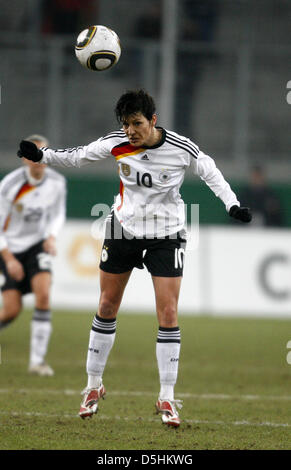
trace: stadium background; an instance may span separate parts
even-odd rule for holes
[[[244,243],[236,248],[245,260],[254,258],[260,245],[252,237],[271,239],[270,248],[266,247],[266,257],[281,253],[284,259],[270,271],[275,294],[283,292],[275,300],[274,311],[286,314],[290,306],[290,251],[281,238],[288,236],[291,225],[290,144],[290,106],[288,99],[290,72],[290,28],[291,4],[285,0],[219,0],[188,0],[142,1],[86,0],[30,0],[5,2],[0,0],[1,76],[0,178],[19,165],[16,153],[19,140],[29,134],[37,132],[48,136],[52,147],[67,147],[86,144],[117,127],[113,111],[115,102],[124,90],[134,87],[144,87],[156,98],[159,124],[189,136],[207,153],[215,158],[217,165],[238,195],[246,187],[252,165],[261,165],[266,172],[268,185],[280,200],[282,219],[281,227],[261,227],[257,213],[241,239]],[[108,160],[78,169],[59,169],[68,179],[68,200],[67,211],[69,223],[83,222],[82,231],[90,231],[93,220],[90,212],[95,204],[102,203],[110,206],[119,189],[119,180],[114,160]],[[110,26],[120,35],[122,46],[122,55],[119,63],[112,70],[102,73],[93,73],[82,68],[75,58],[73,46],[77,33],[93,22]],[[202,259],[209,259],[207,244],[203,243],[211,227],[227,227],[234,238],[241,228],[230,219],[221,203],[211,192],[204,183],[187,172],[181,192],[186,204],[199,204],[199,213]],[[236,275],[239,282],[246,285],[252,278],[245,279],[241,269]],[[209,274],[199,273],[207,284],[212,267],[208,266]],[[275,299],[267,294],[266,301]],[[233,307],[237,301],[233,295]]]

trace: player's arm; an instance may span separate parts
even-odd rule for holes
[[[56,255],[56,240],[59,233],[64,224],[66,216],[66,183],[64,179],[60,186],[58,196],[55,203],[51,209],[50,220],[49,224],[47,228],[47,236],[43,244],[44,250],[48,253],[54,256]]]
[[[21,281],[24,277],[24,272],[23,268],[21,264],[15,257],[11,251],[9,250],[7,240],[5,234],[5,227],[9,219],[9,215],[11,208],[11,204],[5,197],[2,193],[2,188],[0,185],[0,253],[2,258],[5,263],[8,273],[14,280]]]
[[[21,140],[17,154],[20,158],[24,157],[32,161],[39,163],[43,163],[54,166],[69,167],[80,167],[95,161],[106,158],[111,155],[107,147],[100,138],[96,141],[88,145],[64,149],[54,149],[43,147],[45,148],[38,149],[36,145],[32,142],[24,140]]]
[[[216,196],[220,198],[225,205],[226,209],[230,216],[243,222],[250,222],[252,218],[250,209],[246,207],[240,207],[240,203],[231,188],[228,182],[224,178],[222,174],[215,164],[214,160],[209,156],[200,151],[195,165],[197,173],[200,177],[209,187],[213,191]]]
[[[43,249],[49,254],[53,256],[56,256],[57,252],[56,247],[56,237],[52,235],[50,235],[44,240],[43,245]]]
[[[18,261],[8,248],[3,248],[0,252],[2,258],[5,263],[7,271],[10,276],[17,281],[21,281],[24,277],[25,275],[22,264]]]

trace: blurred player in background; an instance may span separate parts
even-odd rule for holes
[[[251,168],[249,175],[249,178],[246,184],[239,194],[241,202],[252,206],[253,220],[252,226],[256,227],[260,226],[273,227],[279,227],[283,226],[283,211],[281,202],[278,196],[270,184],[267,179],[266,172],[260,165],[256,165]]]
[[[18,155],[43,163],[65,166],[80,166],[113,156],[118,164],[120,175],[120,193],[115,201],[113,210],[108,218],[100,265],[100,283],[101,291],[98,312],[94,318],[90,335],[87,359],[88,381],[79,415],[83,418],[89,417],[97,412],[98,400],[106,395],[102,379],[104,369],[115,339],[116,318],[125,288],[134,267],[142,268],[146,266],[152,277],[156,300],[156,309],[159,326],[156,347],[156,352],[160,381],[160,391],[156,406],[157,412],[162,414],[162,422],[175,427],[180,426],[180,418],[177,409],[182,404],[174,398],[174,388],[177,379],[180,350],[180,333],[177,309],[184,262],[186,239],[185,228],[185,209],[179,191],[183,181],[186,168],[192,166],[195,174],[199,175],[222,201],[230,215],[244,222],[252,220],[249,208],[241,208],[236,196],[215,165],[214,160],[205,154],[189,139],[158,126],[154,100],[143,90],[125,92],[120,98],[115,109],[116,116],[123,129],[112,132],[89,145],[70,149],[54,150],[47,148],[39,149],[30,142],[21,141]]]
[[[18,316],[22,308],[22,296],[31,292],[35,295],[35,308],[31,324],[31,334],[29,368],[29,372],[41,375],[51,376],[54,372],[50,366],[45,362],[45,358],[52,330],[51,321],[50,295],[51,281],[51,257],[56,255],[56,238],[65,220],[66,194],[66,183],[64,177],[44,164],[39,165],[23,157],[23,166],[6,175],[0,184],[0,276],[3,306],[0,311],[0,331]],[[39,135],[32,135],[26,138],[38,147],[48,145],[47,139]]]

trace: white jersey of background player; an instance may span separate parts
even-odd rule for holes
[[[56,238],[65,220],[66,204],[66,182],[64,177],[55,171],[43,165],[38,165],[23,158],[24,165],[5,176],[0,184],[0,284],[2,295],[3,307],[0,311],[0,329],[8,325],[21,311],[23,295],[32,292],[35,297],[35,308],[31,324],[31,342],[29,366],[29,371],[41,375],[53,375],[53,370],[44,362],[51,333],[51,315],[49,294],[51,285],[51,256],[56,254]],[[38,135],[34,135],[27,138],[39,146],[47,143],[46,139]]]
[[[63,176],[50,168],[46,168],[44,174],[43,179],[38,181],[31,176],[29,167],[23,164],[23,167],[16,169],[4,177],[0,184],[0,251],[5,248],[8,247],[11,252],[16,253],[23,252],[40,241],[46,239],[51,235],[57,236],[64,222],[65,216],[66,192],[66,184]]]

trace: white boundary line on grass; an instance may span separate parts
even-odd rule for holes
[[[244,395],[214,394],[201,394],[181,393],[176,395],[181,398],[216,400],[229,400],[233,399],[250,400],[272,400],[287,401],[291,400],[291,396],[252,395],[248,394]],[[256,423],[245,420],[228,422],[217,420],[184,419],[183,422],[189,424],[206,424],[213,425],[236,426],[244,426],[267,427],[278,428],[282,427],[287,428],[291,427],[291,423],[281,423],[267,422]],[[10,393],[27,394],[65,395],[69,396],[80,395],[80,391],[68,389],[59,390],[53,389],[12,389],[0,388],[0,394]],[[11,411],[0,411],[0,415],[5,416],[18,417],[16,416],[63,418],[73,418],[80,417],[76,414],[52,414],[39,412]],[[140,421],[147,422],[156,422],[160,420],[157,418],[144,418],[124,417],[116,416],[112,418],[105,415],[99,414],[97,419],[104,420],[108,420],[112,419],[121,421],[136,422]],[[112,391],[107,394],[113,396],[149,396],[154,397],[157,393],[142,391]]]
[[[291,424],[287,423],[274,423],[270,422],[254,423],[246,420],[238,421],[227,422],[219,420],[212,420],[185,419],[181,421],[187,424],[206,424],[213,425],[236,426],[249,426],[260,427],[287,428],[291,427]],[[61,418],[70,418],[68,419],[76,418],[80,419],[79,415],[73,414],[53,414],[37,412],[30,412],[0,411],[0,416],[23,417],[21,416],[32,417]],[[110,421],[111,420],[130,422],[157,422],[161,420],[158,418],[126,417],[122,417],[117,415],[113,417],[105,416],[107,415],[98,414],[98,419]]]
[[[238,395],[224,394],[204,393],[200,394],[190,393],[177,393],[177,398],[215,400],[232,400],[236,399],[245,400],[254,400],[287,401],[291,401],[291,395],[260,395],[246,394]],[[81,395],[81,391],[69,389],[24,389],[4,388],[0,388],[0,394],[10,393],[27,394],[35,394],[58,395],[65,395],[70,396],[77,395]],[[144,391],[119,391],[114,390],[107,392],[107,396],[150,396],[152,397],[157,396],[157,393]]]

